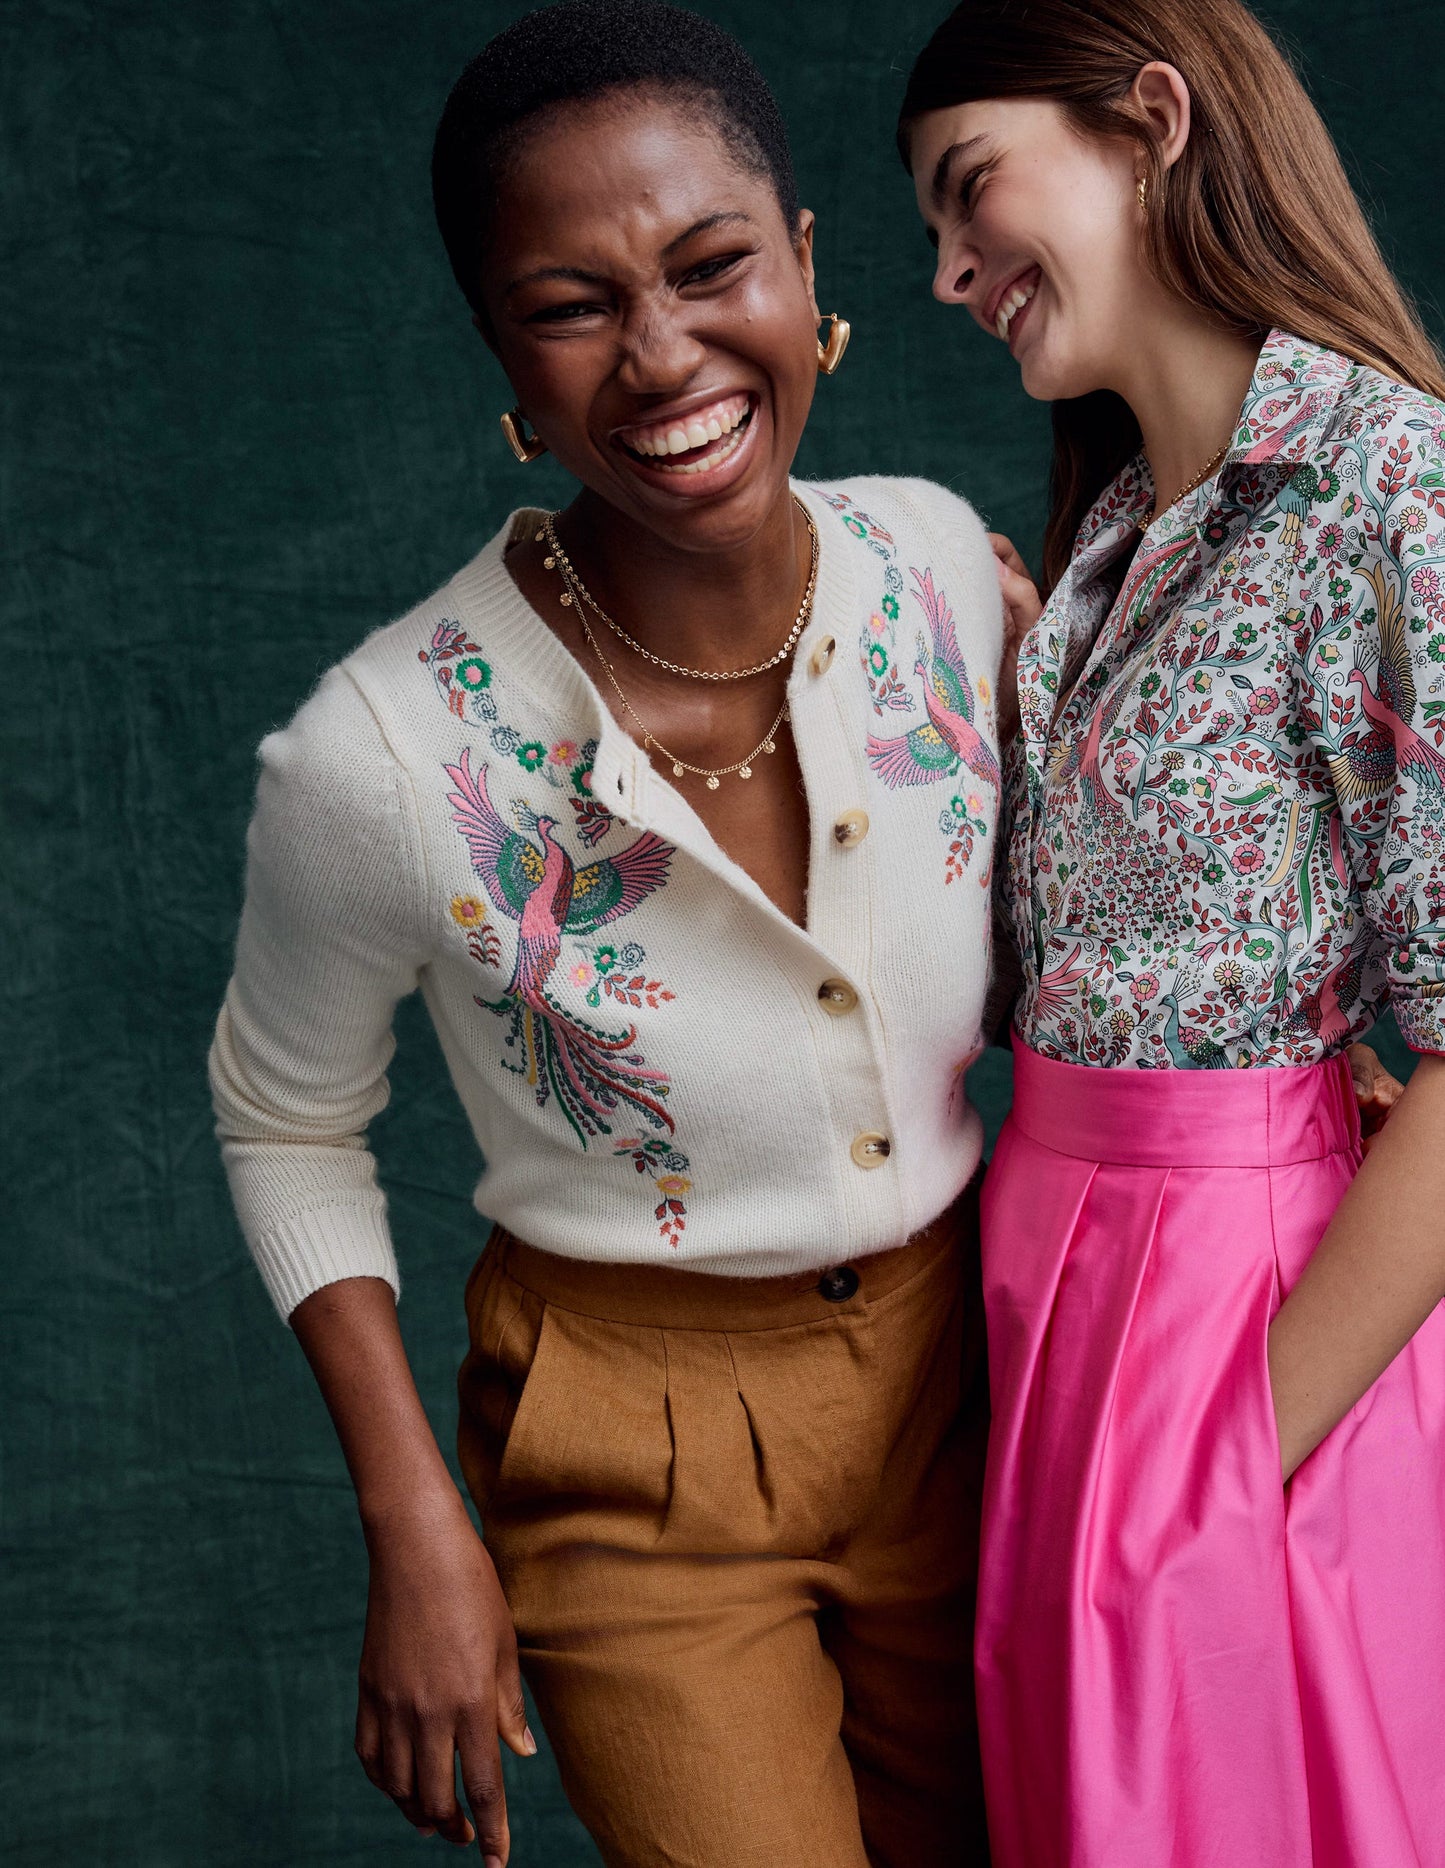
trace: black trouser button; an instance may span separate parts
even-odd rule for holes
[[[825,1300],[842,1303],[856,1294],[860,1281],[858,1273],[850,1266],[845,1265],[830,1269],[822,1274],[817,1287],[820,1294]]]

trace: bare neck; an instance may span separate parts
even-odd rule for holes
[[[1225,332],[1206,322],[1193,307],[1165,297],[1158,308],[1150,307],[1148,340],[1134,347],[1113,384],[1137,417],[1161,510],[1189,484],[1230,439],[1259,357],[1260,343]]]
[[[767,659],[787,635],[803,598],[811,562],[811,539],[806,519],[786,488],[758,531],[739,546],[714,553],[681,551],[584,492],[559,518],[559,536],[592,595],[647,649],[693,668],[726,669]]]

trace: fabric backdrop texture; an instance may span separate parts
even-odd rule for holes
[[[515,465],[496,426],[511,397],[457,297],[431,221],[427,164],[437,112],[462,62],[524,6],[439,0],[170,0],[0,0],[0,622],[4,673],[3,1260],[0,1293],[0,1857],[13,1868],[301,1868],[301,1864],[404,1864],[435,1853],[363,1779],[350,1748],[366,1569],[351,1493],[323,1408],[293,1337],[277,1324],[232,1220],[213,1139],[203,1060],[230,963],[258,742],[361,635],[412,605],[478,549],[511,506],[566,496],[555,467]],[[1005,349],[929,298],[930,259],[891,140],[907,64],[941,14],[942,0],[781,8],[772,0],[703,0],[750,48],[779,92],[818,229],[819,302],[853,321],[853,346],[836,379],[822,382],[800,465],[804,474],[924,473],[963,492],[1036,558],[1046,484],[1048,415],[1024,399]],[[1445,12],[1432,0],[1272,0],[1267,17],[1295,49],[1397,264],[1442,335],[1437,75],[1445,52]],[[464,1278],[485,1234],[469,1203],[476,1156],[419,1005],[402,1007],[392,1107],[374,1127],[405,1279],[402,1326],[438,1436],[451,1457]],[[596,1863],[545,1755],[508,1769],[517,1868]],[[1009,1092],[1002,1052],[975,1077],[994,1129]]]

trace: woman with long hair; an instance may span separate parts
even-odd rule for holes
[[[418,1827],[470,1842],[454,1760],[489,1864],[509,1854],[497,1742],[528,1752],[518,1652],[574,1805],[610,1864],[639,1868],[944,1868],[986,1855],[972,1698],[972,1599],[984,1427],[974,1222],[962,1200],[983,1148],[961,1075],[981,1045],[999,785],[994,705],[1002,626],[995,563],[977,516],[944,488],[895,479],[798,486],[789,474],[818,378],[839,363],[848,329],[815,303],[811,238],[776,105],[756,68],[718,27],[652,0],[586,0],[537,12],[494,39],[452,90],[434,143],[434,203],[456,279],[514,394],[501,426],[522,464],[546,447],[580,484],[563,512],[523,509],[439,592],[347,656],[264,752],[236,967],[211,1058],[224,1152],[248,1241],[324,1390],[353,1474],[371,1562],[356,1740],[366,1771]],[[479,1542],[426,1423],[396,1325],[397,1268],[364,1129],[384,1101],[395,1002],[420,984],[486,1164],[475,1200],[498,1224],[468,1284],[459,1454],[487,1539]]]
[[[1445,1756],[1438,1725],[1445,1652],[1445,538],[1445,369],[1377,249],[1329,138],[1285,58],[1237,0],[964,0],[916,62],[899,135],[938,260],[934,291],[1009,346],[1028,394],[1053,402],[1055,445],[1042,611],[1020,651],[1021,734],[1010,755],[1009,909],[1023,958],[1014,1107],[985,1186],[983,1253],[993,1407],[977,1632],[979,1710],[995,1859],[1005,1866],[1445,1864]],[[1389,1002],[1419,1062],[1363,1167],[1343,1050]],[[1003,548],[1009,603],[1026,616],[1035,598],[1017,555]]]

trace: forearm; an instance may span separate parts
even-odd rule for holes
[[[350,1277],[327,1285],[308,1296],[289,1319],[320,1387],[335,1426],[355,1488],[363,1524],[369,1531],[401,1517],[460,1506],[460,1501],[423,1408],[401,1338],[393,1294],[387,1282],[375,1277]]]
[[[1280,1429],[1282,1467],[1286,1479],[1370,1387],[1445,1296],[1445,1058],[1424,1057],[1298,1281],[1275,1318],[1269,1334],[1269,1369]]]

